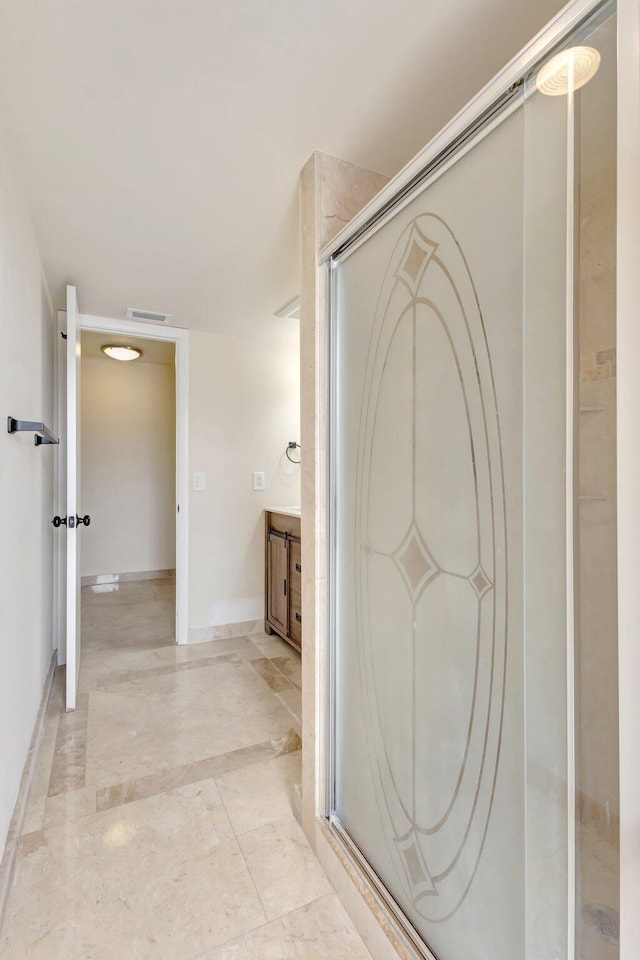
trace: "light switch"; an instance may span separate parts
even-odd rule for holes
[[[260,471],[261,472],[253,472],[253,487],[254,491],[263,491],[265,488],[265,473]]]
[[[206,474],[203,472],[193,472],[193,481],[192,486],[194,491],[204,491],[206,487]]]

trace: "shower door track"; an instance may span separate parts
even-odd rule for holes
[[[448,164],[457,160],[461,151],[469,148],[476,138],[487,133],[493,121],[504,119],[509,105],[515,106],[514,101],[523,85],[524,78],[542,64],[568,37],[586,28],[591,29],[595,22],[616,7],[616,0],[576,0],[565,8],[431,140],[424,149],[411,161],[330,241],[321,248],[318,254],[318,265],[323,268],[330,262],[336,263],[378,228],[421,188],[425,188]]]
[[[397,903],[379,877],[376,872],[351,837],[336,815],[332,814],[329,820],[329,828],[334,839],[339,843],[343,850],[357,870],[366,877],[367,882],[375,892],[377,898],[384,908],[389,920],[395,926],[397,934],[401,937],[404,942],[405,948],[409,948],[414,954],[416,960],[440,960],[408,920],[402,909]]]

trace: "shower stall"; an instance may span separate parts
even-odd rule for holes
[[[415,955],[448,960],[632,960],[620,947],[620,838],[618,578],[618,444],[622,443],[617,402],[618,167],[619,15],[615,3],[575,2],[568,7],[321,255],[327,278],[330,373],[329,510],[329,658],[326,810],[328,827],[373,892],[382,911],[401,927]]]

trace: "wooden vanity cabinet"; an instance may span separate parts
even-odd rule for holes
[[[301,651],[302,635],[301,584],[302,565],[301,559],[300,518],[292,515],[265,510],[265,632],[269,634],[276,633],[288,642],[297,650]]]

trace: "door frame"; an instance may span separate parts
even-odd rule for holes
[[[189,331],[185,328],[162,326],[135,321],[78,313],[78,329],[112,335],[175,343],[175,393],[176,531],[176,621],[175,625],[176,643],[180,645],[188,643],[189,615],[189,444],[188,437],[189,415]],[[64,341],[61,335],[66,329],[66,310],[58,312],[56,346],[57,361],[56,374],[56,417],[61,437],[55,482],[56,488],[56,504],[60,504],[60,496],[66,487],[64,454],[66,439],[63,428],[65,404],[65,389],[61,366],[65,361]],[[54,631],[57,638],[58,664],[66,663],[65,608],[61,591],[60,575],[65,568],[64,555],[66,544],[62,537],[57,540],[56,552],[57,586],[55,593]]]

